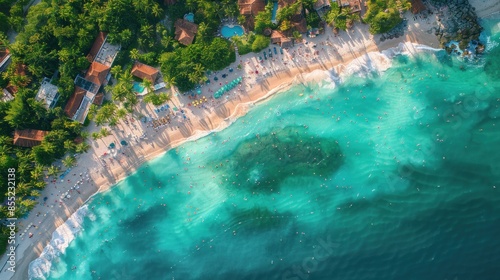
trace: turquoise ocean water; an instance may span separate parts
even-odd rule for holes
[[[334,85],[331,81],[306,86],[298,85],[257,106],[225,130],[183,145],[151,161],[109,191],[95,196],[89,203],[80,231],[63,254],[45,263],[51,265],[45,276],[49,279],[405,279],[499,279],[500,247],[500,49],[500,25],[498,20],[484,21],[484,40],[488,41],[488,53],[474,62],[467,62],[439,51],[427,51],[394,57],[391,67],[382,74],[354,75]],[[32,263],[32,276],[41,270]]]

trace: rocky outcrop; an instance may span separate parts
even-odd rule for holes
[[[442,47],[444,48],[446,44],[451,41],[455,41],[459,42],[459,46],[463,51],[467,47],[472,40],[477,41],[479,38],[482,28],[479,23],[478,18],[475,12],[475,8],[471,6],[467,0],[429,0],[428,4],[433,6],[438,22],[438,27],[435,33],[438,37]]]
[[[404,36],[404,33],[407,31],[408,27],[408,21],[405,19],[403,19],[403,21],[394,27],[394,28],[387,32],[381,35],[380,40],[380,41],[384,41],[387,40]]]

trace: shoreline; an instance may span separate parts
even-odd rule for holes
[[[253,90],[251,82],[247,85],[250,89],[233,97],[225,103],[219,105],[208,111],[194,109],[186,114],[190,117],[187,123],[181,124],[175,130],[171,124],[161,128],[161,132],[156,132],[149,128],[134,129],[135,125],[123,127],[123,131],[114,131],[114,134],[103,139],[94,141],[90,150],[78,159],[78,165],[71,172],[87,174],[91,177],[93,183],[82,185],[80,194],[74,195],[76,199],[61,204],[57,207],[50,207],[41,202],[32,210],[24,223],[29,224],[39,224],[40,227],[34,238],[18,240],[20,244],[17,253],[18,261],[15,274],[11,275],[4,271],[0,273],[2,280],[5,275],[11,279],[26,279],[29,264],[36,259],[51,240],[53,232],[66,222],[70,216],[89,201],[98,193],[106,191],[135,171],[143,164],[179,146],[188,141],[194,141],[209,134],[223,130],[243,116],[254,106],[264,102],[278,93],[288,89],[294,85],[312,81],[314,77],[304,77],[317,70],[335,70],[338,74],[351,62],[370,53],[382,51],[397,47],[401,43],[421,44],[432,47],[438,47],[437,37],[423,29],[433,27],[432,23],[427,26],[424,20],[408,21],[408,30],[404,37],[380,42],[377,36],[368,35],[366,25],[356,24],[353,32],[342,32],[339,39],[344,45],[339,46],[338,54],[344,52],[339,59],[320,55],[316,63],[296,66],[277,72],[260,82],[256,81]],[[116,163],[100,167],[100,155],[107,150],[106,145],[99,145],[113,139],[119,140],[129,133],[136,134],[144,131],[148,134],[153,133],[145,142],[137,142],[139,147],[126,147],[122,150],[129,155]],[[57,191],[57,186],[67,191],[73,183],[69,181],[55,184],[49,183],[40,197],[48,197],[53,200],[50,196]],[[168,104],[181,104],[180,108],[187,110],[189,100],[181,100],[185,96],[176,96]],[[332,35],[331,31],[321,36],[307,41],[319,44],[328,36]],[[232,67],[238,64],[238,59],[249,59],[260,56],[252,53],[238,58]],[[36,213],[41,213],[45,213],[41,221]],[[291,49],[295,50],[306,45],[299,45]],[[470,0],[472,6],[474,2],[481,2],[481,0]],[[91,124],[89,130],[95,129],[95,125]],[[19,233],[24,229],[21,225]],[[210,95],[205,91],[203,95]],[[0,260],[4,262],[5,256]]]

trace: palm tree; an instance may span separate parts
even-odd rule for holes
[[[84,142],[77,144],[76,148],[76,152],[78,153],[82,153],[87,151],[90,147],[90,146],[87,142]]]
[[[197,75],[202,76],[205,71],[204,66],[203,68],[202,64],[198,63],[196,65],[195,63],[193,70]]]
[[[152,36],[153,27],[149,24],[146,24],[141,26],[140,31],[143,37],[148,38]]]
[[[0,148],[0,155],[4,155],[8,154],[11,150],[11,149],[12,148],[7,145],[1,145]]]
[[[65,142],[64,140],[63,146],[64,144],[64,149],[71,152],[74,152],[75,148],[75,143],[71,140],[66,140]]]
[[[123,108],[121,108],[117,110],[116,114],[117,118],[122,119],[126,118],[127,114],[127,111]]]
[[[117,66],[113,66],[110,71],[112,75],[115,79],[119,77],[117,76],[121,73],[122,69],[120,65],[115,65]]]
[[[138,59],[140,55],[139,51],[135,48],[131,50],[130,53],[130,57],[132,60],[136,60]]]
[[[143,80],[142,85],[146,90],[147,91],[146,94],[148,94],[153,91],[154,91],[154,87],[153,86],[152,81],[146,78],[144,79]]]
[[[301,32],[295,31],[294,30],[293,35],[294,39],[297,41],[301,39],[302,37],[303,36],[299,33]]]
[[[102,127],[99,133],[103,136],[101,137],[106,137],[110,135],[111,133],[107,128],[103,127]]]
[[[20,196],[21,197],[28,195],[30,191],[31,187],[28,183],[24,182],[18,182],[16,186],[16,194]]]
[[[196,0],[186,0],[186,4],[185,4],[188,9],[188,10],[192,12],[196,7]]]
[[[198,76],[196,72],[192,72],[188,74],[188,78],[190,82],[194,84],[199,82],[200,81],[200,77]]]
[[[30,196],[33,197],[38,197],[40,196],[40,192],[37,190],[31,190],[30,192]]]
[[[169,49],[167,48],[172,44],[173,40],[174,39],[170,36],[166,35],[162,37],[161,42],[161,43],[165,49]]]
[[[165,76],[164,79],[168,84],[172,86],[176,86],[177,84],[176,79],[175,77],[171,77]]]
[[[197,40],[200,39],[198,40],[204,41],[208,39],[208,33],[207,35],[208,30],[208,26],[205,22],[201,22],[198,26],[197,33]]]
[[[46,187],[46,182],[44,180],[41,180],[34,182],[33,185],[35,188],[40,189],[44,189],[45,185]]]
[[[133,77],[130,70],[127,69],[127,70],[123,72],[120,76],[118,80],[122,83],[125,84],[132,84],[133,82]]]
[[[89,132],[85,131],[82,131],[80,134],[80,135],[85,141],[89,136]]]
[[[72,167],[76,164],[76,159],[73,157],[68,155],[68,156],[65,157],[62,161],[63,165],[69,168]]]
[[[37,164],[31,172],[31,178],[34,180],[38,180],[42,177],[43,173],[43,166]]]
[[[47,174],[48,176],[52,176],[56,177],[60,171],[58,167],[53,165],[47,168]]]
[[[152,8],[151,13],[151,14],[157,18],[161,16],[160,15],[164,12],[163,11],[158,4],[158,3],[155,2]]]
[[[93,132],[91,135],[91,136],[95,141],[102,138],[102,135],[101,134],[97,132]]]

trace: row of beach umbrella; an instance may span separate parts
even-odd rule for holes
[[[242,81],[242,77],[238,77],[238,78],[229,83],[225,85],[214,93],[214,98],[218,99],[219,98],[225,93],[236,87]]]

